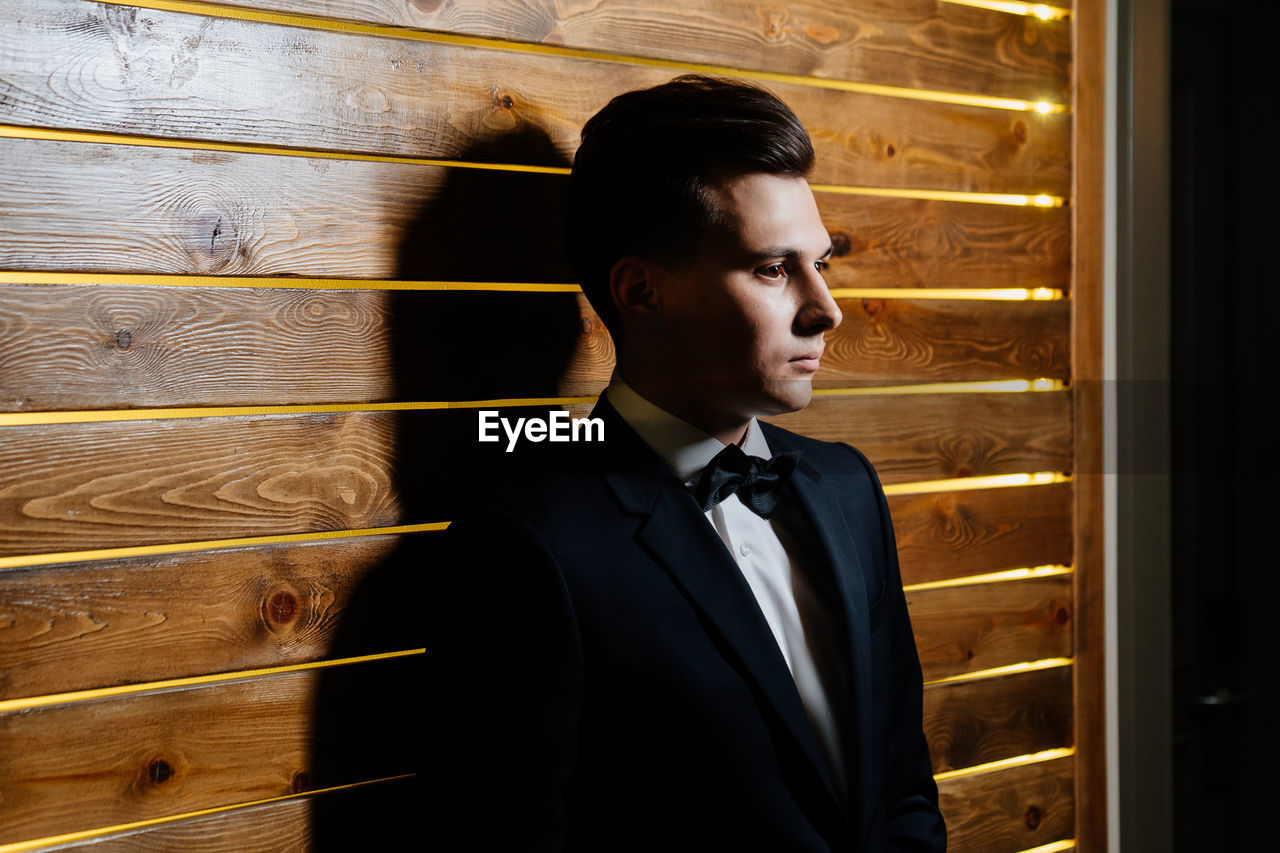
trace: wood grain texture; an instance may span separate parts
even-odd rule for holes
[[[539,149],[525,144],[488,152],[500,161],[557,166],[575,152],[582,123],[618,93],[661,83],[675,76],[671,70],[575,58],[329,32],[65,0],[13,0],[5,6],[7,22],[0,30],[0,52],[7,57],[8,73],[0,91],[11,124],[417,157],[475,159],[468,149],[514,131],[538,129],[550,143]],[[821,183],[1065,195],[1070,181],[1070,116],[932,103],[775,82],[770,88],[794,109],[813,137],[818,160],[813,179]]]
[[[986,379],[1069,378],[1068,348],[1069,302],[1005,302],[844,299],[837,301],[843,316],[842,324],[827,335],[822,369],[814,376],[814,387],[838,387],[856,384],[891,384],[903,381],[956,381]]]
[[[436,334],[449,341],[448,327],[463,325],[473,309],[483,311],[490,330],[498,318],[511,318],[511,329],[495,345],[513,351],[546,345],[545,338],[560,331],[571,354],[556,376],[556,395],[596,395],[606,386],[614,365],[613,342],[582,295],[492,293],[463,296],[438,292],[407,292],[138,287],[110,285],[0,285],[0,411],[387,401],[426,387],[402,374],[422,372],[421,362],[408,371],[395,356],[408,338]],[[827,336],[827,353],[814,381],[818,386],[1066,376],[1068,305],[1064,302],[1005,303],[841,299],[844,323]],[[531,306],[555,310],[563,319],[525,333]],[[440,347],[438,371],[454,369],[446,347]],[[527,396],[532,390],[509,387],[512,396]],[[464,396],[482,396],[459,382]]]
[[[906,592],[925,681],[963,673],[1049,658],[1072,656],[1072,585],[1070,576],[1052,576],[1041,578]]]
[[[428,533],[409,536],[375,536],[337,541],[237,548],[158,557],[100,561],[0,571],[0,602],[5,628],[0,633],[0,700],[222,672],[228,672],[420,647],[424,640],[409,630],[397,643],[369,627],[393,619],[398,606],[382,591],[439,568],[434,560],[439,534]]]
[[[1077,203],[1073,205],[1073,289],[1078,287],[1079,297],[1073,300],[1072,331],[1072,369],[1078,391],[1073,412],[1074,452],[1081,474],[1075,481],[1075,545],[1078,563],[1075,592],[1078,615],[1076,629],[1075,704],[1078,723],[1075,790],[1078,806],[1075,835],[1080,853],[1101,853],[1108,848],[1108,814],[1106,720],[1105,582],[1104,571],[1106,542],[1104,481],[1103,416],[1106,254],[1106,131],[1108,119],[1106,99],[1107,7],[1097,0],[1078,1],[1075,14],[1074,123],[1076,167],[1073,176]]]
[[[1066,757],[1008,769],[948,779],[939,782],[939,802],[948,830],[948,850],[952,853],[1013,853],[1072,837],[1075,809],[1072,793],[1073,757]]]
[[[378,781],[355,788],[303,796],[284,801],[236,809],[213,815],[190,818],[57,848],[98,853],[131,853],[140,849],[157,853],[343,853],[354,850],[393,850],[403,847],[406,829],[426,837],[430,834],[419,822],[413,827],[387,825],[384,818],[397,816],[395,798],[411,797],[408,807],[417,818],[421,805],[402,789],[405,780]]]
[[[1072,486],[1068,483],[1038,486],[959,491],[947,493],[895,496],[888,498],[904,585],[1040,565],[1068,565],[1072,563]]]
[[[391,294],[375,291],[279,290],[108,286],[0,285],[0,411],[387,401],[395,394],[395,374],[391,353]],[[421,294],[421,311],[431,311],[430,294]]]
[[[4,428],[0,451],[0,554],[34,553],[383,526],[409,521],[446,520],[453,491],[476,471],[508,472],[515,463],[502,442],[478,443],[478,409],[441,412],[245,416]],[[1059,469],[1069,461],[1055,434],[1066,395],[1048,393],[1021,395],[915,395],[904,397],[827,399],[787,419],[787,425],[803,433],[855,443],[874,461],[884,482]],[[509,417],[545,416],[545,410],[527,406]],[[447,458],[425,452],[432,447],[450,447]],[[405,503],[413,508],[410,517],[400,511]],[[955,424],[941,432],[937,423]]]
[[[301,798],[176,822],[71,845],[61,849],[87,851],[94,853],[132,853],[142,849],[154,853],[313,853],[319,840],[313,828],[312,811],[318,808],[343,808],[339,791],[319,798]]]
[[[415,165],[7,139],[0,141],[0,267],[12,270],[78,270],[153,273],[485,281],[566,282],[573,280],[561,244],[564,177]],[[826,279],[831,287],[1069,287],[1070,210],[855,196],[818,192],[815,197],[836,249]],[[513,139],[536,149],[539,137],[527,134]]]
[[[539,0],[511,4],[500,0],[456,0],[446,3],[416,0],[237,0],[227,5],[329,16],[346,20],[553,44],[642,56],[909,87],[981,93],[1029,99],[1066,101],[1070,40],[1069,25],[927,0],[860,0],[856,5],[825,0],[769,8],[744,0],[698,0],[677,4],[621,0],[576,4]]]
[[[1071,746],[1073,742],[1072,721],[1072,674],[1070,666],[969,681],[929,685],[924,691],[924,727],[935,773],[962,768],[1055,748]]]
[[[0,554],[31,553],[392,525],[401,521],[392,473],[395,421],[386,415],[317,415],[138,422],[127,426],[109,423],[27,428],[6,426],[0,452]]]
[[[1070,470],[1069,392],[1035,392],[1031,393],[954,393],[950,394],[842,396],[817,397],[802,411],[764,419],[774,424],[819,439],[852,443],[870,458],[884,483],[976,476],[980,474]]]
[[[415,658],[262,677],[246,681],[99,700],[0,715],[0,790],[4,820],[0,822],[0,843],[106,826],[414,771],[417,755],[411,748],[392,749],[378,726],[401,725],[400,711],[385,704],[394,699],[409,705]],[[317,694],[332,700],[340,689],[362,700],[361,706],[338,710],[333,703],[317,704]],[[333,727],[358,721],[363,728],[351,727],[339,738]]]

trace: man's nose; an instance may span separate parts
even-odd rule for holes
[[[801,308],[799,319],[806,331],[829,331],[839,326],[843,318],[842,313],[819,270],[812,269],[806,277],[805,290],[805,301]]]

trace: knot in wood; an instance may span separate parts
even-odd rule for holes
[[[279,626],[287,625],[296,618],[299,609],[297,597],[290,592],[282,590],[277,592],[266,601],[264,608],[264,615],[269,624]]]
[[[580,331],[583,336],[588,336],[591,334],[593,326],[591,319],[586,317],[580,318]]]
[[[1027,810],[1024,816],[1024,820],[1027,827],[1032,830],[1037,829],[1041,822],[1042,818],[1042,811],[1036,806],[1032,805]]]
[[[240,251],[237,229],[233,219],[213,210],[201,215],[194,221],[194,228],[188,244],[189,253],[196,262],[198,271],[205,273],[215,272],[232,264]]]
[[[132,336],[131,332],[128,328],[117,331],[115,335],[114,340],[116,347],[123,350],[127,350],[131,346]]]
[[[305,771],[300,770],[293,774],[290,781],[290,791],[295,794],[308,790],[310,786],[310,781],[309,774]]]
[[[174,771],[169,763],[162,759],[155,759],[149,764],[148,771],[148,778],[152,783],[157,785],[162,784],[174,776]]]
[[[866,250],[866,242],[844,232],[836,231],[829,233],[832,244],[832,257],[840,257]]]

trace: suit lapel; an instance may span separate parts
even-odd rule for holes
[[[627,512],[641,518],[635,539],[671,576],[684,595],[697,607],[737,659],[737,664],[776,715],[796,746],[801,750],[820,787],[826,791],[828,805],[838,813],[842,810],[793,679],[775,639],[744,576],[690,494],[678,480],[668,465],[652,451],[602,397],[592,415],[604,419],[608,451],[599,472]]]
[[[845,764],[850,785],[850,803],[859,802],[858,792],[874,790],[869,777],[872,723],[871,714],[873,703],[871,671],[869,603],[867,598],[862,549],[850,532],[841,507],[847,507],[851,495],[840,491],[802,456],[789,485],[792,494],[811,521],[823,554],[832,570],[841,606],[847,644],[850,684],[847,713],[852,724],[843,731]],[[772,450],[801,449],[788,440],[786,433],[767,424],[762,424]]]

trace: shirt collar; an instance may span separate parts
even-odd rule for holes
[[[681,481],[686,483],[702,470],[727,445],[708,433],[659,407],[640,395],[615,373],[605,392],[609,402],[622,418],[630,425],[646,444],[671,466]],[[748,424],[747,433],[741,449],[748,455],[770,460],[772,453],[756,418],[752,417]]]

